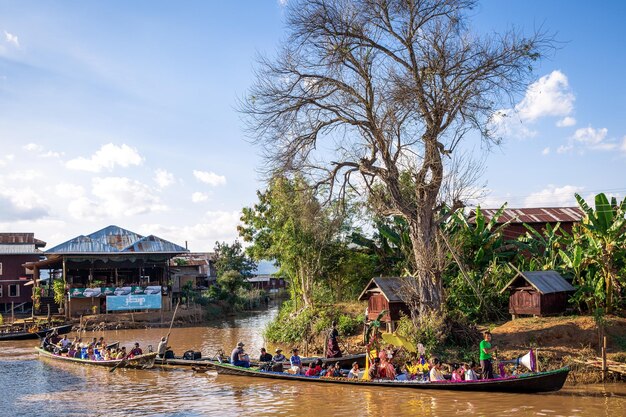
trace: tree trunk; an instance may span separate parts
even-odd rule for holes
[[[418,222],[414,224],[410,225],[411,237],[414,253],[416,265],[416,271],[414,292],[411,296],[419,315],[440,311],[443,303],[443,289],[441,279],[441,273],[438,269],[436,260],[438,256],[435,243],[435,236],[436,228],[433,219],[424,219],[422,216],[422,222]]]

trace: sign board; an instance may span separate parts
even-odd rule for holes
[[[106,297],[106,307],[107,311],[121,311],[134,310],[157,309],[161,309],[161,301],[162,299],[160,291],[158,294],[138,294],[116,295],[110,295]]]
[[[154,295],[156,294],[161,295],[162,291],[162,286],[149,286],[145,287],[135,286],[129,286],[127,287],[106,287],[84,288],[71,288],[69,292],[70,298],[79,298],[102,297],[116,296],[137,295]]]

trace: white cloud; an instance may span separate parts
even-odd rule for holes
[[[155,174],[153,178],[159,187],[160,188],[165,188],[175,183],[175,179],[173,174],[164,169],[156,169]]]
[[[524,207],[548,207],[571,206],[576,206],[576,201],[574,195],[576,193],[582,193],[583,187],[568,185],[561,187],[557,187],[553,185],[548,185],[546,188],[538,192],[530,194],[529,196],[525,198]]]
[[[593,146],[601,143],[605,138],[608,132],[608,128],[595,129],[590,126],[589,127],[577,129],[574,134],[572,138],[576,141],[584,144]]]
[[[193,173],[194,177],[201,182],[208,184],[212,186],[217,186],[226,184],[226,178],[212,172],[194,170]]]
[[[566,116],[571,113],[575,99],[574,95],[570,90],[567,77],[560,71],[556,70],[551,73],[541,78],[529,86],[523,99],[515,108],[522,120],[531,121],[547,116]]]
[[[574,147],[570,144],[566,145],[562,145],[557,148],[557,153],[560,154],[566,153],[572,150],[573,148]]]
[[[162,204],[159,198],[150,187],[138,181],[123,177],[109,177],[101,178],[97,177],[92,180],[92,188],[91,192],[94,198],[90,198],[86,196],[80,196],[69,203],[68,210],[72,216],[78,219],[94,220],[108,218],[126,217],[167,210],[166,206]]]
[[[47,151],[47,152],[39,154],[38,157],[43,158],[61,158],[64,154],[64,152],[59,152]]]
[[[542,155],[544,155],[544,156],[549,154],[550,152],[550,148],[548,147],[544,148],[542,151]]]
[[[89,158],[80,157],[70,160],[65,164],[68,169],[80,170],[92,172],[99,172],[104,169],[112,170],[116,165],[126,167],[133,165],[142,165],[143,159],[136,149],[124,144],[118,146],[110,143],[104,145]]]
[[[18,36],[10,33],[6,31],[4,31],[5,37],[5,41],[12,44],[17,47],[21,46],[20,45],[19,43]]]
[[[78,198],[84,196],[85,192],[84,188],[81,186],[69,183],[60,183],[55,186],[55,191],[58,196],[64,199],[73,199]]]
[[[278,0],[278,4],[283,7],[287,6],[288,2],[288,0]]]
[[[626,136],[624,136],[622,140],[622,145],[621,143],[620,149],[622,152],[626,152]]]
[[[572,117],[568,116],[562,119],[558,121],[557,120],[556,126],[559,127],[568,127],[572,126],[576,124],[576,119]]]
[[[163,224],[150,224],[141,226],[140,230],[151,230],[155,234],[163,238],[179,244],[184,244],[183,242],[188,241],[190,251],[211,251],[214,247],[216,241],[233,241],[238,237],[237,226],[240,223],[241,211],[207,211],[199,223],[180,227],[161,225]]]
[[[23,146],[22,148],[27,151],[32,151],[39,152],[44,150],[43,146],[34,143],[30,143],[28,144]]]
[[[520,138],[534,137],[538,133],[531,128],[532,124],[540,118],[551,116],[566,117],[557,122],[558,126],[572,126],[576,120],[568,115],[574,110],[575,97],[569,86],[567,76],[560,71],[555,71],[542,77],[527,88],[524,98],[512,109],[501,109],[495,113],[490,121],[491,127],[495,134],[501,136],[508,136]]]
[[[6,221],[23,220],[33,220],[44,217],[48,215],[48,208],[43,198],[37,192],[30,188],[23,188],[15,189],[3,187],[0,191],[0,222]]]
[[[6,176],[7,178],[14,181],[31,181],[38,178],[43,177],[43,172],[31,169],[26,170],[20,170],[12,172]]]
[[[197,203],[207,201],[209,197],[208,194],[200,192],[194,192],[191,197],[192,202]]]

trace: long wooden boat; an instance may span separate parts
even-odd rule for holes
[[[157,352],[153,352],[135,356],[131,358],[110,360],[92,360],[76,358],[58,355],[39,348],[35,348],[41,358],[42,357],[67,362],[71,362],[86,365],[109,367],[131,368],[142,369],[148,369],[153,367]]]
[[[7,340],[22,340],[42,338],[48,333],[56,331],[56,334],[65,334],[70,332],[73,326],[72,324],[68,324],[60,326],[46,328],[42,330],[34,332],[30,332],[25,330],[16,331],[12,332],[0,333],[0,341]]]
[[[158,357],[155,361],[155,365],[170,367],[206,367],[211,368],[214,363],[220,363],[216,358],[202,358],[193,360],[189,360],[178,357],[165,359]],[[353,363],[357,362],[361,368],[365,366],[365,353],[362,354],[347,355],[340,358],[319,358],[324,363],[334,363],[339,362],[342,368],[351,368]],[[301,359],[303,364],[307,365],[317,360],[317,357],[306,357]],[[282,363],[286,369],[291,366],[288,360]],[[259,361],[252,361],[251,363],[254,367],[259,365]],[[222,362],[228,361],[228,358],[222,356]]]
[[[218,363],[213,365],[219,374],[276,379],[291,381],[303,381],[315,383],[325,383],[344,384],[356,386],[367,386],[422,389],[441,390],[474,391],[518,393],[532,393],[558,391],[562,388],[569,372],[568,367],[546,372],[532,373],[486,380],[451,382],[453,381],[439,381],[435,382],[425,381],[374,380],[370,381],[342,378],[309,377],[300,375],[259,370],[254,368],[244,368],[222,363]]]

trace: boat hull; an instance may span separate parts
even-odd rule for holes
[[[214,363],[221,363],[215,359],[203,358],[195,360],[187,360],[180,358],[162,359],[157,357],[155,364],[159,366],[172,367],[206,367],[210,369]],[[353,363],[357,362],[361,368],[365,366],[365,354],[358,354],[354,355],[348,355],[341,358],[320,358],[324,362],[332,363],[339,362],[342,368],[351,368]],[[302,358],[302,363],[307,365],[318,359],[318,358],[311,357],[309,358]],[[290,367],[290,363],[287,361],[282,363],[285,368]],[[253,360],[252,365],[255,366],[260,363]],[[223,362],[228,360],[223,358]]]
[[[70,362],[85,365],[107,367],[111,368],[113,367],[143,369],[147,369],[153,367],[157,353],[155,352],[145,354],[125,359],[104,361],[106,360],[91,360],[75,358],[57,355],[39,348],[35,349],[39,353],[39,357],[47,358],[63,362]]]
[[[213,364],[218,374],[231,375],[316,383],[325,383],[344,384],[358,386],[368,386],[403,388],[438,390],[473,391],[484,392],[533,393],[558,391],[562,388],[569,372],[569,368],[563,368],[553,371],[515,376],[505,378],[486,380],[453,382],[449,381],[432,382],[404,381],[386,381],[380,380],[368,381],[343,378],[325,378],[300,376],[283,373],[262,371],[254,369],[237,367],[227,364]]]
[[[43,338],[48,333],[56,330],[57,334],[65,334],[69,333],[72,329],[73,325],[71,323],[66,325],[49,328],[36,332],[27,332],[27,331],[7,333],[5,334],[0,334],[0,341],[9,340],[23,340]]]

